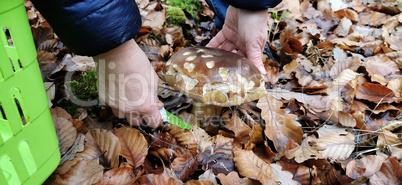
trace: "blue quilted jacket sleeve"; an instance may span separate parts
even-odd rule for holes
[[[134,0],[32,0],[35,6],[41,13],[49,23],[59,37],[69,48],[73,52],[80,55],[94,56],[108,51],[133,38],[139,31],[141,27],[141,19],[138,8]]]
[[[282,0],[226,0],[227,3],[237,8],[252,10],[260,10],[270,8],[272,8],[279,4]]]

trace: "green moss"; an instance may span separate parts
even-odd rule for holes
[[[198,0],[167,0],[166,3],[174,7],[179,7],[177,8],[185,9],[192,15],[194,19],[198,19],[197,18],[196,14],[201,12],[202,10],[202,5],[200,1]]]
[[[72,80],[69,82],[65,82],[66,88],[71,88],[71,92],[73,97],[74,96],[78,99],[84,101],[98,100],[99,98],[97,88],[97,70],[90,70],[92,71],[82,72],[78,75],[74,75]],[[58,105],[62,107],[73,116],[77,108],[83,108],[87,110],[89,116],[98,118],[99,112],[100,110],[106,108],[98,104],[98,105],[87,107],[89,106],[83,106],[77,105],[70,101],[65,101]]]
[[[186,20],[187,20],[185,14],[181,8],[175,7],[171,7],[166,10],[166,12],[168,16],[166,23],[172,25],[180,26],[184,24],[185,24]]]

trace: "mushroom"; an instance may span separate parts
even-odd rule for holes
[[[220,49],[204,47],[188,47],[177,52],[168,60],[164,69],[164,74],[166,82],[175,89],[193,99],[198,109],[200,105],[215,105],[223,107],[236,106],[246,102],[256,100],[264,96],[266,91],[264,78],[255,65],[246,58],[234,53]],[[199,110],[201,115],[207,114],[207,110]]]

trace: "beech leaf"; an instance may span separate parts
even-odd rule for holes
[[[163,173],[161,174],[147,174],[139,178],[140,185],[159,185],[163,184],[174,185],[181,185],[182,183],[175,179]]]
[[[61,155],[64,155],[69,149],[73,144],[77,136],[77,132],[75,128],[73,126],[72,122],[63,117],[56,117],[58,118],[54,118],[53,122],[56,129],[56,133],[59,141],[59,148]]]
[[[370,182],[372,184],[401,184],[402,182],[402,176],[401,172],[402,168],[402,164],[394,157],[388,157],[382,164],[380,170],[376,172],[372,177],[371,175]]]
[[[96,185],[109,184],[130,185],[133,184],[135,179],[135,176],[134,171],[132,168],[128,167],[119,167],[121,168],[116,168],[109,170],[103,174],[103,175],[101,179]]]
[[[65,174],[58,175],[54,184],[66,185],[73,184],[89,184],[87,185],[93,184],[99,181],[102,177],[103,173],[103,169],[104,169],[102,165],[98,164],[98,162],[94,160],[78,160],[76,164],[71,167]]]
[[[226,175],[222,173],[219,173],[217,176],[217,177],[223,185],[255,185],[260,184],[259,182],[248,178],[240,178],[237,172],[235,171],[233,171]]]
[[[379,84],[375,84],[368,82],[366,82],[362,84],[357,86],[356,93],[356,98],[370,101],[376,103],[388,103],[393,101],[394,94],[391,89],[388,88]]]
[[[237,168],[240,175],[256,180],[260,179],[258,178],[259,173],[260,173],[264,176],[270,179],[275,181],[276,178],[272,170],[270,165],[261,159],[257,156],[251,151],[248,151],[240,149],[236,149],[234,153],[235,156],[234,159],[236,167]]]
[[[196,171],[198,166],[197,160],[189,153],[185,153],[181,155],[180,155],[174,159],[171,165],[171,167],[174,171],[176,175],[176,177],[183,181],[186,179]]]
[[[93,129],[88,132],[86,136],[88,137],[92,137],[97,145],[97,146],[103,154],[104,158],[105,161],[100,162],[107,167],[113,168],[117,168],[119,165],[119,156],[121,147],[120,144],[119,139],[111,132],[104,129]]]
[[[120,155],[121,155],[127,159],[128,163],[136,168],[143,164],[144,162],[145,156],[147,155],[148,151],[148,145],[146,140],[142,134],[136,129],[129,127],[122,127],[120,128],[116,128],[114,129],[114,133],[119,140],[121,148]]]
[[[332,159],[336,159],[343,160],[347,159],[353,151],[355,146],[355,142],[354,141],[355,137],[353,134],[349,133],[345,135],[333,134],[326,135],[321,137],[316,140],[316,146],[323,150],[319,152],[324,156],[322,157],[328,157]]]
[[[354,179],[356,179],[362,176],[369,177],[371,176],[378,171],[379,171],[385,159],[384,157],[376,155],[370,155],[357,160],[353,160],[348,163],[346,167],[346,174],[350,177]]]

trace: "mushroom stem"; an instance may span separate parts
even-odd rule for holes
[[[194,102],[192,110],[192,112],[195,116],[198,122],[202,125],[208,121],[210,117],[217,115],[221,112],[223,107],[220,106],[207,104],[198,102]]]

